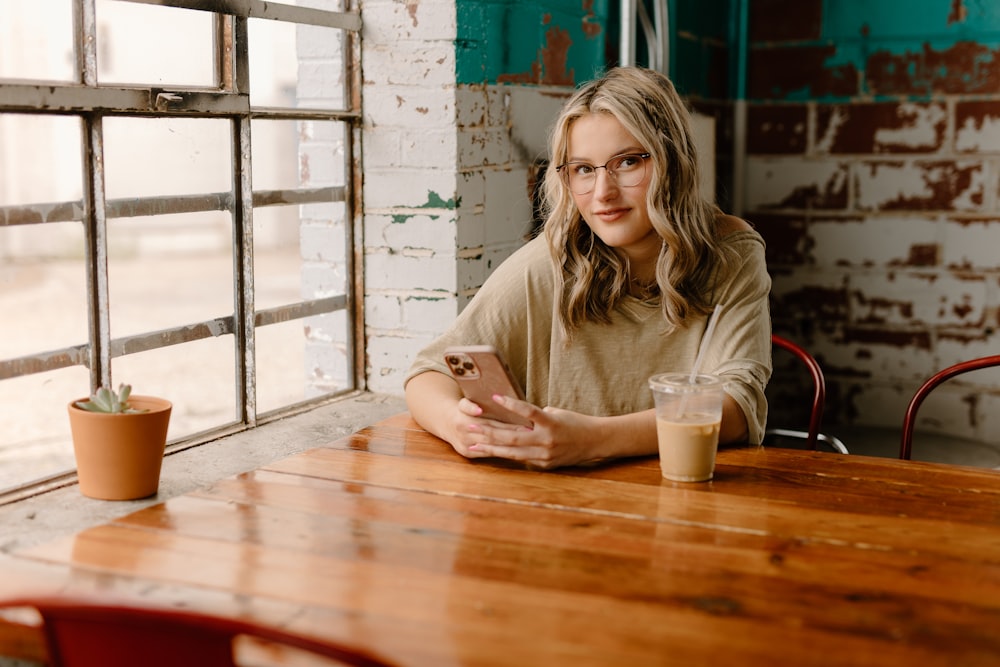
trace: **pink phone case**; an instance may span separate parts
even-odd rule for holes
[[[445,360],[453,377],[459,385],[464,395],[483,409],[483,416],[507,423],[531,426],[531,422],[523,417],[504,408],[493,401],[492,396],[498,394],[524,400],[524,394],[504,361],[494,347],[486,345],[448,347],[445,351]]]

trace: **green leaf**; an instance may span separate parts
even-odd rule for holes
[[[94,403],[97,408],[102,412],[113,412],[112,392],[105,387],[100,387],[96,393],[91,397],[90,402]]]

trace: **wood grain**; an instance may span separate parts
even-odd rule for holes
[[[234,615],[248,615],[304,632],[356,643],[403,665],[599,665],[710,664],[720,657],[739,665],[807,664],[812,665],[988,665],[1000,659],[1000,475],[980,469],[754,447],[721,450],[713,482],[686,485],[662,480],[655,457],[544,473],[490,460],[467,461],[401,414],[324,447],[307,451],[17,555],[19,564],[44,570],[48,586],[96,589]]]

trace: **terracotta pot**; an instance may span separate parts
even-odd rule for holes
[[[93,413],[76,407],[76,401],[70,403],[68,409],[81,494],[92,498],[108,500],[129,500],[143,498],[157,493],[172,404],[168,401],[157,397],[133,395],[128,400],[131,407],[148,410],[144,413],[126,414]]]

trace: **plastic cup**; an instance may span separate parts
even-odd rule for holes
[[[669,480],[684,482],[700,482],[712,479],[718,444],[725,384],[718,376],[702,374],[692,376],[686,373],[665,373],[652,376],[649,383],[654,399],[661,470],[663,477]]]

